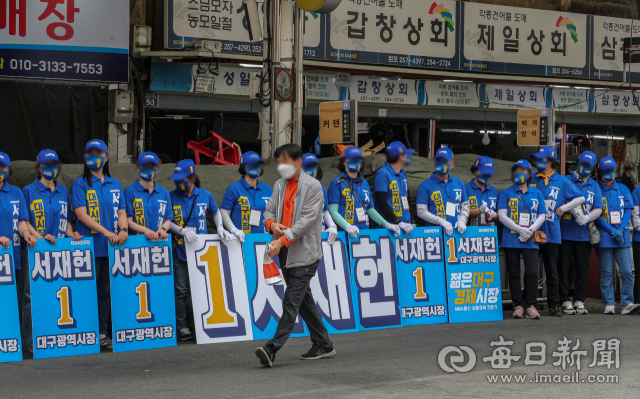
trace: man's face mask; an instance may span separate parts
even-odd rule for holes
[[[317,166],[308,166],[310,167],[303,168],[303,170],[304,172],[312,177],[317,178],[319,169]]]
[[[252,165],[246,167],[246,173],[248,177],[256,179],[261,175],[262,171],[262,166],[258,165]]]
[[[437,162],[435,165],[435,170],[437,174],[441,175],[445,175],[449,173],[450,169],[450,165],[446,162]]]
[[[291,164],[281,164],[279,165],[278,165],[277,169],[282,178],[286,179],[290,179],[291,178],[295,175],[296,171],[295,165]]]
[[[53,180],[57,178],[60,172],[60,167],[57,165],[50,165],[46,166],[41,166],[41,172],[43,177],[48,180]]]

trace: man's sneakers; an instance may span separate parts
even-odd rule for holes
[[[113,349],[113,345],[112,340],[108,337],[106,336],[100,339],[100,345],[101,349]]]
[[[301,359],[306,360],[314,360],[332,356],[336,354],[335,350],[332,343],[327,346],[318,343],[313,345],[309,351],[301,356]]]
[[[541,316],[540,315],[534,306],[530,306],[529,308],[525,309],[525,315],[527,318],[536,319],[540,319]]]
[[[560,307],[557,306],[555,307],[551,307],[548,309],[551,316],[558,317],[562,317],[562,310],[561,312]]]
[[[605,307],[604,314],[611,314],[611,315],[615,314],[615,306],[613,305],[606,305]]]
[[[632,304],[634,303],[624,306],[621,312],[622,315],[637,314],[640,309],[640,304]]]
[[[181,328],[178,332],[178,337],[177,335],[178,340],[182,341],[186,341],[194,339],[194,335],[187,326],[186,328]]]
[[[520,319],[524,317],[524,308],[521,306],[516,306],[514,311],[512,315],[512,318],[515,318]]]
[[[585,307],[583,302],[581,301],[577,301],[574,303],[574,307],[577,315],[587,315],[588,313],[587,309]]]
[[[260,359],[260,363],[264,366],[268,367],[272,367],[273,363],[275,359],[275,355],[276,351],[271,345],[267,344],[266,346],[258,347],[255,351],[256,356]]]
[[[576,310],[573,305],[571,301],[565,301],[562,306],[562,310],[564,314],[569,315],[574,315],[576,314]]]

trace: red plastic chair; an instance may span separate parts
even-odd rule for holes
[[[213,136],[201,142],[189,141],[187,145],[189,149],[193,150],[195,154],[195,161],[196,165],[201,165],[200,156],[202,155],[212,159],[212,165],[239,165],[240,149],[238,145],[234,143],[231,143],[212,131],[208,133]],[[207,145],[217,140],[218,142],[218,151],[215,151],[207,147]]]

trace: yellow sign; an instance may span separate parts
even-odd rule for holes
[[[344,101],[342,102],[325,102],[320,104],[320,140],[321,144],[349,143],[353,142],[352,129],[355,124],[352,120],[352,101]]]
[[[321,14],[327,14],[331,12],[337,8],[340,4],[342,0],[296,0],[297,4],[305,11],[313,12]]]
[[[517,135],[517,146],[536,146],[545,145],[548,140],[549,116],[549,111],[546,109],[536,109],[530,110],[518,110]]]

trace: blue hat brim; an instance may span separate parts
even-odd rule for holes
[[[495,170],[493,168],[489,167],[479,167],[478,169],[482,175],[493,175],[495,174]]]
[[[531,167],[529,167],[519,164],[518,165],[517,163],[512,166],[511,171],[513,171],[518,167],[520,167],[528,170],[531,171]]]
[[[167,179],[179,181],[183,180],[189,176],[190,176],[190,173],[186,172],[175,172],[170,176]]]
[[[149,163],[154,164],[154,165],[159,167],[160,165],[158,160],[156,159],[154,160],[148,160],[138,161],[137,164],[138,166],[142,166]]]
[[[405,153],[410,155],[415,153],[415,149],[405,149],[404,153]]]

